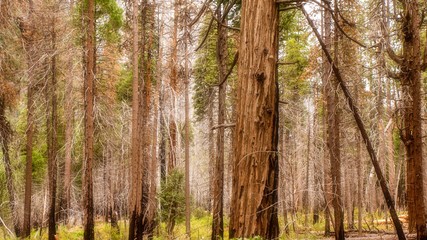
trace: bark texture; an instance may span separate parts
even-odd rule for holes
[[[93,185],[92,172],[94,156],[94,101],[95,79],[96,64],[95,53],[96,46],[95,39],[95,0],[88,0],[88,5],[85,14],[87,27],[86,32],[85,43],[84,66],[84,95],[85,99],[84,106],[84,141],[84,167],[83,190],[84,226],[84,240],[94,240],[94,215],[93,192]]]
[[[402,130],[401,136],[406,149],[407,173],[407,197],[409,224],[409,230],[412,232],[415,228],[417,235],[417,239],[427,239],[425,216],[424,198],[419,196],[424,192],[423,187],[423,167],[422,144],[421,100],[421,65],[420,30],[420,21],[418,1],[414,0],[406,0],[402,1],[403,7],[402,27],[403,41],[403,57],[401,65],[401,80],[403,104],[403,122],[404,126]]]
[[[278,156],[277,152],[278,142],[278,89],[276,79],[276,71],[278,36],[278,8],[275,2],[270,0],[250,0],[242,2],[241,31],[240,35],[238,81],[237,114],[235,134],[235,146],[233,174],[233,185],[231,205],[230,228],[230,238],[250,237],[259,236],[266,239],[274,239],[278,237],[279,231],[277,211],[278,191]]]

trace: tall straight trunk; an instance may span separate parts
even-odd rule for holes
[[[355,137],[356,149],[356,153],[355,158],[357,162],[357,174],[358,178],[357,187],[357,197],[358,219],[358,233],[360,237],[362,234],[362,214],[364,209],[363,206],[363,163],[361,155],[361,146],[360,135],[357,131],[357,128],[356,130]],[[359,102],[359,84],[355,83],[355,102]]]
[[[153,116],[154,116],[153,122],[152,133],[151,152],[150,175],[150,182],[149,199],[148,210],[149,208],[148,217],[148,225],[147,234],[149,239],[152,239],[156,225],[156,216],[157,204],[156,200],[157,184],[157,169],[158,157],[157,153],[158,137],[159,106],[162,83],[162,67],[163,49],[161,45],[161,40],[159,37],[158,57],[157,55],[156,79],[155,92],[159,95],[153,96],[154,100],[153,104],[154,108]],[[153,16],[151,23],[150,21],[152,32],[150,35],[150,42],[154,34],[154,16],[156,4],[151,5]],[[161,24],[159,31],[159,36],[162,36],[163,32],[163,24]]]
[[[85,99],[84,108],[84,160],[83,192],[84,224],[84,240],[94,240],[94,215],[93,192],[93,188],[92,169],[94,157],[94,101],[95,79],[96,64],[95,55],[96,44],[95,39],[95,0],[88,0],[88,5],[84,15],[86,20],[86,30],[84,54],[84,95]]]
[[[191,239],[191,228],[190,223],[191,219],[190,192],[190,109],[189,90],[190,86],[189,65],[189,60],[188,45],[190,41],[190,31],[188,25],[189,12],[187,0],[184,0],[184,11],[185,15],[183,23],[184,25],[184,74],[185,96],[185,198],[186,212],[185,210],[186,220],[185,224],[186,226],[186,234],[188,239]]]
[[[56,91],[57,87],[56,62],[56,29],[55,24],[56,18],[53,16],[51,24],[51,40],[53,56],[51,58],[51,64],[50,68],[51,72],[51,76],[50,83],[47,83],[47,90],[46,94],[48,106],[47,104],[47,141],[48,155],[49,195],[49,216],[48,239],[51,240],[55,240],[56,230],[56,197],[57,175],[57,160],[58,144],[57,131],[58,127],[57,110],[57,96]]]
[[[34,96],[34,80],[32,79],[33,75],[30,67],[33,63],[34,59],[33,58],[33,37],[31,32],[27,33],[26,31],[32,28],[34,11],[34,4],[32,0],[29,0],[29,13],[27,27],[22,34],[24,35],[24,43],[26,50],[27,54],[28,66],[28,76],[27,99],[27,118],[26,141],[26,157],[25,180],[25,185],[24,208],[23,233],[22,237],[26,237],[30,235],[31,227],[31,206],[32,184],[32,152],[33,146],[34,124],[34,113],[35,109]]]
[[[64,219],[65,223],[69,222],[70,215],[71,201],[71,179],[72,163],[73,139],[74,117],[73,91],[73,86],[72,67],[72,63],[70,60],[69,65],[69,75],[66,79],[65,88],[64,106],[65,124],[65,150],[64,181],[64,190],[63,203]]]
[[[213,191],[214,187],[214,180],[215,176],[214,173],[215,159],[216,161],[215,154],[214,132],[213,128],[214,126],[213,108],[214,108],[213,98],[214,94],[212,89],[210,89],[209,92],[209,102],[207,111],[208,117],[208,123],[209,129],[208,138],[209,144],[208,148],[209,160],[209,197],[208,210],[213,212],[213,207],[214,195]]]
[[[341,184],[341,162],[340,139],[340,119],[339,98],[336,90],[338,87],[338,83],[335,78],[329,78],[326,88],[327,94],[327,102],[326,100],[328,121],[327,122],[327,144],[329,152],[329,157],[331,164],[332,192],[332,203],[334,210],[334,231],[336,240],[341,240],[345,238],[344,233],[344,226],[343,222],[344,218],[343,210]],[[339,60],[338,54],[339,48],[339,36],[337,32],[334,33],[334,60],[336,64]],[[335,0],[334,6],[336,12],[338,8],[338,1]],[[328,10],[327,15],[331,14]],[[328,40],[332,40],[331,36]]]
[[[176,166],[177,150],[176,152],[177,144],[177,130],[175,112],[175,100],[177,92],[178,70],[178,32],[179,16],[179,12],[180,0],[174,0],[174,14],[173,27],[171,47],[170,68],[171,68],[170,79],[170,85],[172,92],[171,98],[170,99],[171,103],[171,107],[169,123],[169,147],[168,168],[167,170],[169,174]]]
[[[280,176],[281,190],[282,194],[281,195],[281,200],[283,203],[283,209],[284,227],[284,231],[287,235],[289,233],[288,214],[288,204],[286,192],[286,188],[287,184],[286,179],[286,169],[285,164],[289,161],[288,157],[289,155],[290,133],[289,129],[285,129],[283,130],[282,131],[282,147],[281,151],[282,161],[282,165],[279,165]],[[286,128],[285,126],[282,128]]]
[[[234,150],[233,185],[230,220],[230,238],[252,237],[257,236],[268,239],[278,238],[279,230],[277,211],[278,191],[278,130],[278,87],[276,77],[276,64],[278,56],[278,6],[274,1],[266,0],[249,0],[242,2],[241,28],[240,39],[241,43],[239,47],[238,92],[236,114],[237,112]]]
[[[308,226],[309,203],[309,173],[311,157],[311,128],[310,117],[308,114],[307,127],[307,150],[306,167],[305,182],[305,186],[303,198],[303,209],[305,217],[304,222],[304,226]]]
[[[142,28],[141,43],[140,52],[142,57],[140,73],[141,73],[139,83],[143,85],[140,88],[140,96],[139,103],[140,115],[138,121],[139,121],[140,135],[140,161],[142,164],[142,200],[141,204],[142,214],[142,225],[138,225],[137,229],[141,228],[142,233],[146,235],[148,228],[148,211],[149,183],[150,179],[149,175],[151,140],[151,127],[150,120],[152,105],[152,73],[151,75],[152,68],[151,64],[152,58],[152,54],[151,45],[153,40],[153,36],[149,36],[152,29],[150,29],[149,23],[152,19],[152,13],[148,1],[144,0],[142,8],[142,22],[141,20]],[[137,238],[139,237],[138,230],[137,231]]]
[[[140,203],[142,202],[142,196],[141,189],[142,179],[140,178],[142,171],[139,160],[140,151],[139,146],[140,139],[139,130],[139,70],[138,65],[139,67],[138,36],[138,0],[133,0],[132,3],[133,7],[132,16],[132,55],[133,76],[132,85],[132,118],[131,149],[131,162],[130,183],[129,206],[130,221],[129,226],[129,234],[128,239],[133,240],[137,238],[137,231],[138,227],[142,222],[142,212]]]
[[[423,167],[422,144],[421,98],[421,65],[420,30],[420,21],[418,1],[414,0],[402,1],[403,7],[403,12],[402,33],[404,37],[403,46],[403,57],[401,67],[401,80],[403,104],[404,108],[403,113],[403,120],[404,126],[402,132],[402,139],[406,149],[407,173],[407,198],[409,222],[409,232],[416,230],[417,235],[417,239],[427,239],[427,234],[426,230],[423,191]]]
[[[225,128],[221,127],[217,130],[216,148],[217,152],[213,175],[214,179],[213,188],[213,210],[212,233],[211,238],[212,240],[223,239],[224,235],[223,217],[224,197],[224,163],[225,151],[224,153],[225,141],[224,136]],[[217,23],[217,35],[216,58],[218,69],[218,81],[219,85],[218,96],[218,120],[217,124],[220,125],[224,124],[225,120],[226,108],[225,104],[226,98],[227,84],[223,82],[224,79],[227,73],[227,29],[221,24],[225,24],[225,19],[222,15],[222,5],[218,7],[217,14],[217,19],[224,19],[223,21]]]
[[[328,236],[330,233],[330,221],[331,223],[330,215],[329,204],[332,198],[331,191],[331,185],[330,170],[329,168],[330,164],[327,160],[329,159],[329,153],[326,148],[324,148],[323,163],[324,187],[325,211],[325,236]],[[325,144],[328,140],[328,130],[327,121],[328,117],[326,113],[327,111],[327,101],[328,85],[330,73],[330,65],[328,61],[326,61],[326,57],[322,54],[322,79],[324,100],[324,104],[323,109],[324,115],[322,119],[323,123],[323,136]],[[331,38],[331,16],[326,9],[324,12],[323,10],[322,33],[322,37],[330,50]]]

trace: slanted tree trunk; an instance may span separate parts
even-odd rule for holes
[[[242,2],[241,30],[240,37],[238,80],[237,114],[235,136],[233,178],[233,187],[231,204],[230,227],[230,238],[252,237],[257,236],[268,239],[278,238],[279,231],[277,211],[278,191],[277,193],[278,183],[278,88],[276,80],[276,66],[278,47],[278,7],[274,1],[266,0],[249,0]]]
[[[84,98],[85,96],[84,107],[85,112],[84,115],[84,165],[83,186],[84,232],[84,240],[94,240],[94,217],[93,194],[93,186],[92,171],[94,156],[93,145],[94,147],[94,101],[95,79],[96,64],[95,55],[96,44],[95,39],[95,0],[88,0],[88,5],[84,14],[86,25],[86,31],[84,53]]]

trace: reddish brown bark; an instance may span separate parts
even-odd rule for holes
[[[237,114],[235,134],[233,185],[230,221],[230,238],[250,237],[259,236],[268,239],[277,238],[279,231],[277,211],[278,163],[278,89],[276,79],[276,69],[278,38],[278,7],[274,1],[266,0],[249,0],[242,3],[241,31],[240,35],[238,81]]]
[[[84,214],[83,218],[84,224],[84,240],[94,240],[94,216],[93,193],[93,185],[92,172],[94,157],[94,101],[95,79],[96,64],[95,55],[96,44],[95,39],[95,0],[88,0],[88,5],[84,14],[86,21],[86,27],[84,63],[84,95],[85,99],[84,104],[84,164],[83,189],[83,204]]]

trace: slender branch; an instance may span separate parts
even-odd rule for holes
[[[358,45],[363,48],[367,48],[369,47],[365,44],[349,36],[342,28],[339,23],[339,22],[334,13],[334,10],[330,7],[330,3],[328,2],[324,2],[328,5],[325,5],[315,0],[310,0],[315,3],[321,7],[327,10],[331,13],[332,18],[336,24],[336,25],[338,29],[344,36]]]
[[[190,22],[188,26],[191,27],[196,23],[197,23],[200,18],[206,10],[207,7],[212,0],[206,0],[203,4],[201,8],[195,18]]]
[[[196,52],[203,46],[206,41],[208,37],[214,21],[213,16],[211,19],[207,30],[202,41],[199,45],[195,50]]]
[[[216,15],[213,10],[208,7],[208,9],[211,13],[214,20],[216,21],[224,27],[229,29],[231,30],[240,31],[240,28],[233,27],[226,24],[225,24],[216,17]]]
[[[352,112],[365,144],[373,165],[385,199],[396,230],[397,235],[399,240],[405,240],[406,238],[401,224],[399,220],[394,206],[394,202],[388,189],[387,184],[384,177],[381,169],[378,162],[376,154],[368,135],[365,127],[358,110],[350,93],[343,79],[340,71],[333,60],[322,38],[313,22],[306,11],[305,12],[304,6],[301,6],[301,10],[303,13],[309,24],[316,36],[329,63],[331,64],[333,72],[344,94],[348,104]]]
[[[239,55],[239,53],[240,52],[236,51],[232,64],[233,65],[231,65],[229,70],[224,78],[219,84],[213,86],[221,86],[226,82],[228,78],[231,74],[234,68],[237,63]]]
[[[213,126],[211,130],[214,130],[220,128],[227,128],[234,127],[237,125],[234,123],[229,123],[227,124],[222,124],[214,126]]]
[[[223,22],[226,18],[228,15],[228,14],[234,5],[235,5],[236,1],[237,0],[232,0],[234,1],[229,2],[227,5],[222,17],[221,22]]]

